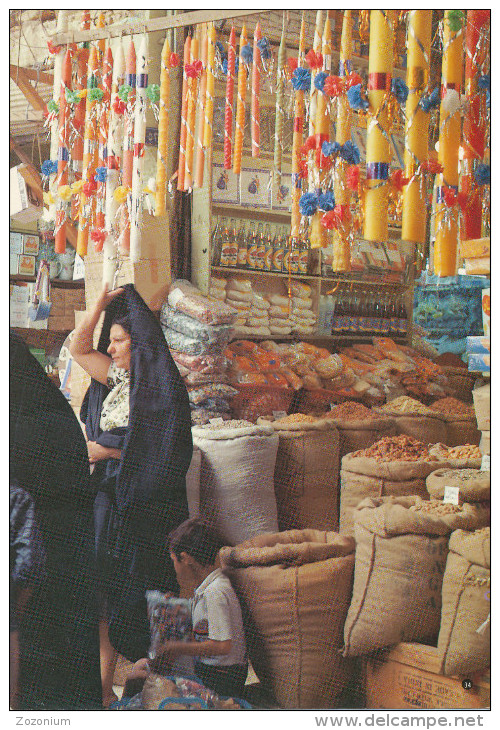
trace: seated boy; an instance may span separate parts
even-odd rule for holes
[[[200,681],[219,695],[241,697],[248,670],[246,648],[240,604],[229,580],[216,565],[218,553],[223,544],[215,530],[199,519],[189,519],[169,534],[169,547],[179,584],[193,586],[192,613],[193,641],[166,641],[159,649],[160,660],[171,662],[179,655],[195,656],[195,672]]]

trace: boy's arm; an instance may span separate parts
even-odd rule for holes
[[[181,655],[200,657],[223,656],[229,654],[231,650],[232,640],[219,641],[211,639],[199,642],[195,641],[181,642],[183,641],[166,641],[162,646],[160,651],[162,658],[173,659]]]

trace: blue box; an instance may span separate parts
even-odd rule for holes
[[[468,370],[471,372],[490,372],[490,361],[491,357],[489,353],[487,354],[473,354],[469,355],[468,362]]]
[[[478,336],[468,336],[466,339],[466,349],[468,354],[490,354],[490,338]]]

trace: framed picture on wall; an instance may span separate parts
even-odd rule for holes
[[[251,169],[242,168],[240,175],[240,204],[243,206],[257,208],[270,208],[271,202],[271,195],[270,174],[269,170]]]
[[[238,176],[233,173],[232,169],[225,170],[223,164],[217,163],[213,163],[212,202],[219,204],[239,204],[239,193]]]
[[[291,174],[283,173],[281,176],[281,181],[279,187],[276,186],[273,181],[272,190],[272,207],[274,210],[289,211],[291,208],[292,196],[291,198],[292,178]]]

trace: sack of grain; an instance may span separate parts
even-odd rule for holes
[[[401,396],[374,410],[381,415],[389,416],[394,422],[397,434],[405,434],[426,443],[434,443],[445,442],[446,434],[446,426],[442,418],[425,405],[414,399],[407,396]]]
[[[467,677],[490,666],[490,527],[470,532],[459,530],[452,533],[449,543],[449,551],[443,580],[441,622],[438,640],[438,654],[441,662],[440,673],[450,676],[462,675]]]
[[[353,595],[344,630],[344,656],[358,656],[404,641],[427,643],[436,641],[440,624],[442,579],[446,563],[449,536],[454,529],[476,529],[489,524],[490,511],[480,506],[466,504],[462,506],[424,501],[417,496],[365,499],[355,510],[354,527],[356,546],[356,557]]]
[[[348,683],[351,663],[340,655],[344,623],[351,596],[354,561],[354,540],[334,533],[311,530],[295,530],[257,537],[234,548],[223,548],[220,553],[222,569],[229,577],[243,606],[247,644],[251,663],[262,684],[271,691],[280,707],[288,709],[331,708],[338,706],[342,692]]]
[[[339,470],[339,433],[333,424],[318,420],[299,430],[294,427],[301,424],[290,421],[291,417],[270,423],[279,437],[279,444],[274,475],[274,484],[277,506],[279,530],[314,528],[318,530],[338,530],[339,496],[338,492]]]
[[[459,501],[471,503],[489,501],[490,499],[490,472],[467,468],[463,469],[442,468],[431,473],[427,478],[426,483],[426,487],[429,494],[433,499],[444,499],[445,487],[455,487],[459,489]]]
[[[277,530],[277,515],[274,491],[274,472],[279,439],[270,426],[259,426],[243,421],[229,421],[219,425],[196,426],[192,428],[193,443],[202,453],[200,484],[200,512],[207,521],[215,525],[228,544],[233,545],[262,533]]]

